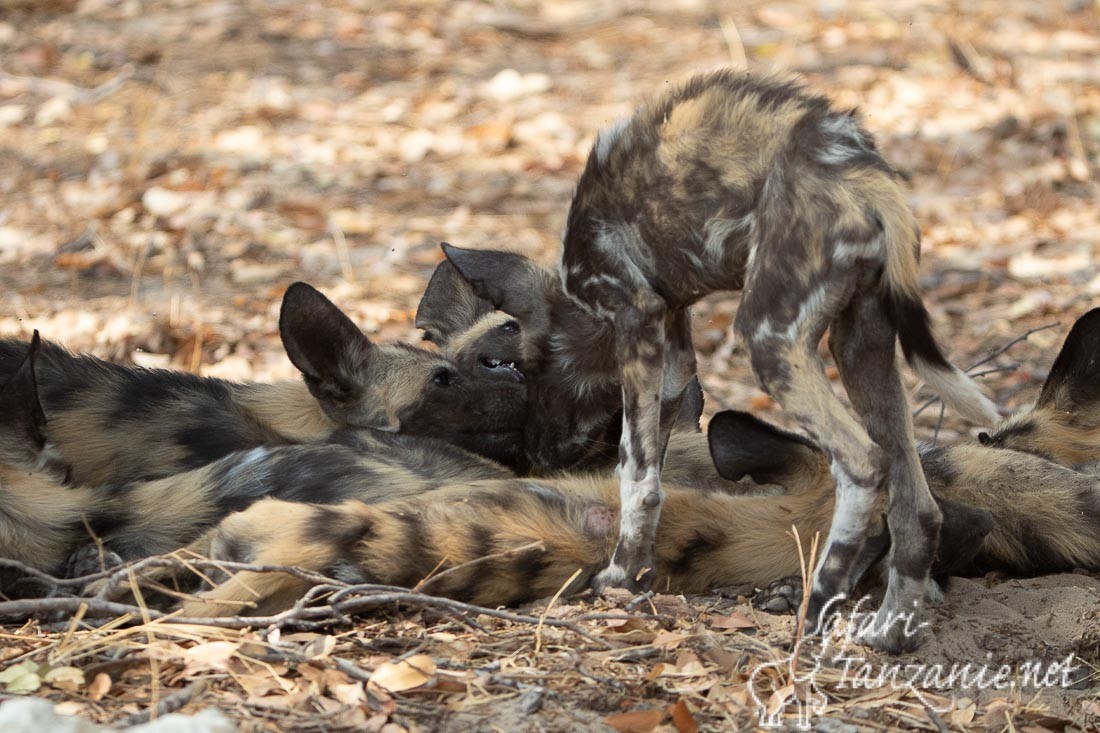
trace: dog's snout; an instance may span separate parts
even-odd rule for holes
[[[481,369],[494,377],[518,383],[524,383],[524,375],[518,364],[514,361],[507,360],[483,355],[479,357],[478,364]]]

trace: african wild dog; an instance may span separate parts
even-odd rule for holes
[[[989,433],[979,433],[982,445],[1032,452],[1072,467],[1093,464],[1099,459],[1095,446],[1100,443],[1100,309],[1093,309],[1077,320],[1056,359],[1035,406],[1010,418]]]
[[[815,576],[809,616],[812,625],[829,599],[848,593],[858,579],[855,565],[877,516],[871,511],[880,489],[890,488],[888,523],[893,540],[889,588],[867,642],[897,652],[917,644],[896,621],[920,608],[942,520],[919,467],[908,408],[895,357],[895,340],[918,375],[965,417],[989,425],[997,419],[996,409],[971,380],[945,359],[933,336],[918,285],[919,230],[897,179],[851,111],[835,111],[827,100],[789,82],[726,71],[697,77],[648,103],[627,120],[600,134],[575,190],[564,233],[561,278],[580,315],[575,322],[547,325],[586,333],[583,344],[608,344],[560,361],[564,369],[530,384],[529,452],[536,465],[556,461],[563,433],[583,439],[585,427],[572,417],[592,411],[584,396],[620,392],[624,411],[619,468],[623,509],[618,544],[610,565],[594,579],[593,586],[645,586],[652,578],[654,543],[664,497],[659,473],[678,399],[695,371],[688,307],[719,289],[743,291],[734,327],[748,349],[756,379],[828,453],[837,483],[836,515]],[[832,392],[817,350],[826,329],[847,392],[864,425],[856,421]],[[448,249],[448,257],[484,297],[504,308],[473,253]],[[522,266],[492,276],[519,288],[528,272]]]
[[[496,312],[492,302],[478,296],[472,284],[446,259],[436,267],[418,306],[415,325],[424,331],[424,339],[438,345],[443,352],[468,369],[479,366],[504,372],[518,372],[520,379],[539,381],[547,371],[558,377],[565,370],[551,361],[561,355],[569,356],[592,349],[592,342],[583,342],[585,334],[569,327],[576,306],[566,297],[554,273],[519,255],[493,251],[477,251],[469,255],[499,259],[510,265],[518,258],[526,264],[528,276],[522,284],[530,289],[511,291],[500,302],[508,304],[507,312]],[[596,409],[578,417],[584,442],[567,460],[530,467],[538,474],[600,470],[614,465],[622,425],[620,396],[616,393],[573,396]],[[670,458],[699,453],[703,460],[698,463],[704,483],[713,480],[714,472],[704,439],[687,437],[687,433],[700,433],[699,422],[704,406],[702,388],[695,378],[685,392],[673,429],[677,435],[675,451],[670,450]],[[687,478],[681,461],[671,460],[680,481]],[[486,272],[486,287],[498,286]],[[570,342],[570,348],[556,348],[558,342]],[[551,323],[561,326],[551,335]],[[484,263],[491,270],[493,263]]]
[[[424,586],[427,591],[489,605],[515,603],[555,593],[578,567],[585,571],[571,587],[576,591],[610,558],[619,505],[616,481],[591,477],[555,480],[517,479],[451,485],[427,494],[367,506],[356,501],[322,508],[267,500],[229,518],[192,547],[223,559],[302,565],[346,579],[412,586],[432,572],[537,541],[539,546],[477,564]],[[1100,461],[1100,440],[1086,419],[1069,452],[1038,456],[1033,446],[1050,444],[1045,433],[1061,434],[1073,415],[1052,420],[1049,395],[1061,395],[1063,405],[1088,416],[1100,408],[1100,309],[1083,317],[1070,333],[1035,406],[1002,423],[1003,427],[1028,423],[1032,428],[1017,434],[1014,449],[964,444],[924,449],[920,459],[945,518],[934,573],[983,573],[989,570],[1031,574],[1100,567],[1100,475],[1074,471],[1058,462]],[[670,486],[668,503],[659,523],[657,550],[657,588],[685,592],[749,583],[759,586],[798,573],[798,549],[786,535],[793,523],[804,540],[829,529],[834,485],[825,453],[807,439],[784,432],[745,413],[725,412],[712,419],[708,436],[715,461],[728,479],[780,484],[788,490],[783,496],[749,497]],[[186,607],[187,615],[234,612],[255,598],[258,612],[279,610],[304,590],[301,581],[284,576],[245,574]],[[874,566],[890,547],[886,532],[865,545],[858,564]],[[887,496],[877,496],[876,511],[883,510]]]
[[[442,351],[468,370],[478,366],[507,373],[517,371],[521,379],[537,382],[545,371],[560,375],[562,367],[550,363],[555,358],[584,350],[578,342],[569,349],[551,349],[550,333],[544,325],[548,322],[569,323],[573,307],[553,273],[528,260],[530,290],[515,294],[515,301],[506,301],[518,315],[496,312],[492,303],[478,296],[473,287],[447,259],[438,264],[418,306],[415,324],[424,331],[424,339],[438,345]],[[761,493],[777,490],[777,486],[761,487],[749,482],[730,482],[717,473],[699,424],[704,405],[702,388],[695,378],[685,392],[670,440],[662,475],[665,481],[680,486],[718,489],[738,493]],[[592,413],[582,458],[565,465],[531,466],[535,475],[572,475],[610,470],[616,460],[611,450],[617,448],[622,422],[618,395],[607,395],[590,403],[600,408]],[[553,336],[555,343],[577,338],[575,332],[565,327]],[[477,253],[510,261],[520,255],[481,250]],[[608,403],[618,411],[606,413]]]
[[[548,596],[561,589],[579,567],[582,571],[566,591],[577,592],[606,564],[614,548],[619,504],[617,483],[611,478],[569,478],[557,480],[516,479],[456,485],[406,499],[370,505],[354,501],[326,507],[266,500],[230,517],[191,548],[222,560],[301,565],[344,581],[411,586],[440,571],[490,555],[514,551],[422,585],[424,591],[489,606],[516,604]],[[799,552],[788,534],[793,524],[805,542],[816,533],[829,532],[835,486],[824,453],[805,438],[788,434],[745,413],[723,412],[711,420],[711,440],[720,469],[730,478],[747,475],[788,488],[782,496],[747,496],[668,485],[668,502],[658,526],[655,588],[672,593],[696,593],[723,586],[752,584],[759,588],[799,573]],[[954,474],[929,470],[933,493],[944,514],[942,541],[931,572],[936,575],[982,573],[993,570],[1024,574],[1100,568],[1100,477],[1076,472],[1030,453],[962,444],[931,453],[934,463],[954,466]],[[244,572],[183,606],[184,615],[273,613],[292,605],[308,585],[290,576]],[[866,545],[858,560],[862,566],[874,567],[890,549],[886,533]],[[885,511],[885,495],[877,496],[875,511]],[[867,573],[872,580],[887,572]]]
[[[232,453],[202,467],[159,479],[93,486],[64,486],[69,470],[51,442],[51,430],[39,402],[35,376],[35,359],[41,349],[36,331],[26,357],[0,388],[0,556],[57,575],[83,575],[109,557],[111,564],[180,549],[228,515],[266,497],[299,502],[334,503],[350,499],[379,501],[412,496],[447,484],[510,477],[512,473],[499,464],[437,439],[365,428],[335,431],[326,443],[259,447]],[[22,586],[17,574],[0,568],[0,593],[12,595]]]
[[[95,486],[159,478],[201,466],[231,452],[262,446],[321,441],[342,427],[366,428],[437,437],[507,464],[522,463],[521,435],[526,415],[525,386],[489,370],[465,368],[445,356],[399,343],[373,344],[344,313],[312,287],[298,282],[285,292],[280,318],[280,334],[290,359],[303,374],[304,381],[241,384],[174,371],[127,367],[73,354],[54,344],[43,342],[37,360],[39,387],[54,446],[71,470],[71,484]],[[28,348],[26,342],[0,340],[0,380],[12,374],[24,361]]]

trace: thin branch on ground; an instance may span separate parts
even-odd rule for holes
[[[412,588],[413,591],[422,591],[427,587],[446,577],[455,573],[484,563],[488,561],[499,559],[509,559],[515,557],[518,553],[533,549],[539,549],[546,550],[543,541],[533,541],[533,542],[499,552],[482,556],[447,569],[425,578]]]
[[[115,721],[114,726],[120,728],[125,728],[146,723],[155,717],[158,718],[180,710],[205,691],[209,684],[209,680],[201,678],[182,690],[166,696],[155,705]]]
[[[486,616],[510,622],[536,626],[541,623],[539,617],[490,608],[407,590],[366,585],[340,589],[344,596],[340,601],[318,606],[296,606],[277,614],[266,616],[243,616],[237,615],[204,617],[182,616],[175,612],[167,613],[138,606],[95,598],[67,597],[28,599],[0,602],[0,616],[27,616],[57,612],[73,613],[85,605],[88,617],[129,615],[134,618],[146,618],[150,622],[211,626],[234,629],[260,628],[269,626],[315,628],[339,622],[346,623],[355,614],[381,607],[403,604],[458,613]],[[605,648],[612,647],[607,642],[592,635],[573,622],[557,619],[542,619],[541,625],[563,628]]]

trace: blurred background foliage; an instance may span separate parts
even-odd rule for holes
[[[292,377],[274,332],[279,296],[291,281],[303,278],[327,290],[373,337],[415,340],[413,309],[445,239],[461,245],[510,248],[553,263],[572,188],[596,131],[672,81],[722,65],[795,72],[842,105],[859,106],[889,159],[902,171],[925,234],[924,279],[937,326],[959,362],[965,364],[1037,324],[1058,319],[1067,325],[1100,295],[1096,168],[1100,139],[1100,40],[1097,4],[1083,0],[874,1],[538,0],[519,2],[399,0],[57,0],[0,0],[0,335],[25,335],[38,327],[44,336],[107,357],[240,379]],[[695,309],[700,365],[713,402],[771,410],[727,336],[737,297],[716,296]],[[1009,353],[989,380],[1003,402],[1030,398],[1064,329],[1051,329]]]

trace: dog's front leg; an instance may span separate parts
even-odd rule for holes
[[[661,461],[668,435],[661,431],[661,398],[666,342],[663,304],[655,295],[647,293],[634,303],[619,310],[615,315],[617,357],[622,376],[623,418],[619,466],[621,510],[619,539],[610,563],[593,581],[594,590],[617,586],[639,591],[649,586],[654,576],[654,549],[657,527],[664,498],[660,477]]]

